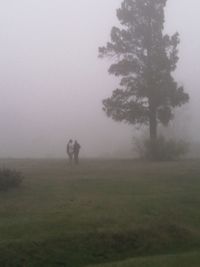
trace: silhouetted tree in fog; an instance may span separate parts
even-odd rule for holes
[[[120,87],[113,91],[112,96],[103,100],[103,108],[108,116],[117,121],[124,121],[131,124],[148,124],[151,143],[151,149],[152,157],[154,157],[156,144],[158,122],[167,125],[173,117],[173,108],[180,106],[188,101],[189,97],[182,87],[177,84],[171,74],[175,70],[178,59],[177,53],[178,51],[179,37],[178,32],[171,36],[163,34],[164,24],[164,10],[167,0],[124,0],[117,12],[117,16],[121,24],[121,28],[113,27],[111,33],[111,41],[104,47],[99,47],[99,57],[112,57],[113,63],[109,69],[109,73],[121,77]]]

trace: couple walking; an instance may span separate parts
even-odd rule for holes
[[[74,161],[76,165],[77,164],[79,163],[79,152],[81,147],[79,143],[75,140],[74,144],[73,145],[73,140],[72,142],[71,138],[67,144],[67,153],[69,157],[69,162],[72,163],[74,157]]]

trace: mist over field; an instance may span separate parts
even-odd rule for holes
[[[8,0],[0,2],[0,130],[0,237],[0,266],[28,266],[121,267],[168,266],[200,267],[200,227],[199,223],[200,183],[200,119],[200,95],[199,91],[200,77],[200,37],[198,33],[200,0],[39,0]]]
[[[116,10],[121,5],[121,0],[81,0],[77,1],[61,0],[57,1],[49,0],[20,0],[16,1],[10,0],[0,2],[0,34],[1,38],[0,61],[0,123],[1,127],[0,150],[0,157],[64,157],[66,144],[70,138],[78,140],[81,145],[81,156],[90,157],[125,157],[133,155],[133,138],[140,136],[140,132],[132,126],[114,122],[106,116],[102,110],[102,99],[109,96],[118,83],[118,79],[108,74],[107,70],[110,64],[110,60],[99,60],[98,55],[98,47],[104,45],[110,38],[110,31],[113,25],[118,25]],[[178,82],[184,86],[185,90],[190,96],[190,102],[177,110],[175,120],[171,122],[168,130],[169,134],[195,144],[200,143],[200,130],[199,109],[200,95],[199,91],[200,77],[200,39],[198,28],[200,21],[199,11],[200,5],[199,0],[168,0],[166,11],[166,26],[165,31],[170,34],[178,31],[180,35],[179,58],[178,66],[174,74]]]

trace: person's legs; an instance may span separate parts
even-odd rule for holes
[[[76,153],[75,152],[74,157],[75,164],[78,164],[79,162],[78,157],[78,153]]]
[[[73,158],[73,154],[70,153],[69,156],[69,161],[71,165]]]

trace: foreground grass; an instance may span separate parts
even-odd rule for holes
[[[180,267],[178,266],[185,267],[199,267],[200,263],[200,251],[196,251],[194,252],[180,254],[164,255],[160,256],[142,257],[138,257],[133,259],[125,260],[124,261],[107,264],[87,266],[88,267],[170,267]]]
[[[189,254],[183,253],[200,249],[200,212],[199,208],[200,202],[200,161],[188,161],[165,163],[147,163],[128,160],[124,161],[86,161],[77,167],[67,165],[64,160],[1,160],[1,165],[22,171],[25,177],[22,188],[0,193],[0,266],[63,266],[76,267],[109,262],[120,262],[101,266],[178,266],[188,259],[200,262],[198,252]],[[132,260],[120,263],[121,260],[136,257]],[[164,258],[165,265],[160,265]],[[155,256],[167,254],[169,256]]]

